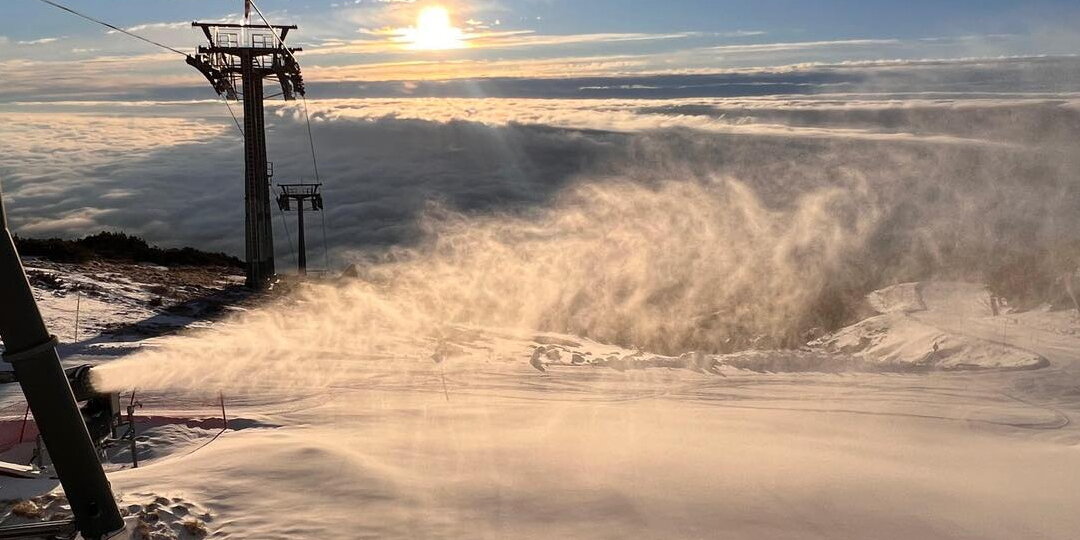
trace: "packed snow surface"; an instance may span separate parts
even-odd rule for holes
[[[1080,412],[1080,341],[1076,312],[993,310],[985,287],[963,283],[899,284],[867,298],[877,314],[797,350],[663,356],[598,343],[575,336],[489,328],[453,327],[428,335],[385,335],[371,350],[352,347],[347,339],[289,343],[237,361],[244,371],[234,372],[224,345],[202,346],[224,336],[247,336],[225,321],[191,334],[125,342],[108,353],[110,338],[93,338],[94,351],[72,344],[73,359],[101,361],[102,384],[139,388],[140,414],[192,419],[147,429],[140,468],[129,468],[125,453],[110,456],[110,480],[133,520],[153,513],[159,537],[192,537],[186,516],[194,516],[211,538],[753,538],[757,539],[1072,538],[1080,527],[1080,435],[1070,418]],[[68,297],[41,297],[45,308],[66,314]],[[228,430],[215,428],[222,394],[227,407]],[[0,481],[0,498],[21,484],[12,479]],[[19,394],[8,387],[4,398],[11,404]],[[181,358],[153,351],[181,351]]]
[[[994,317],[993,303],[998,302],[983,286],[963,283],[905,283],[872,293],[867,302],[880,313],[813,343],[831,352],[853,354],[873,365],[901,368],[972,369],[988,368],[1021,369],[1043,367],[1048,361],[1038,353],[1008,341],[1008,328],[1012,320],[1007,317]],[[970,329],[957,327],[949,321],[963,320],[965,325],[988,325],[1001,328],[1000,336],[972,335]]]

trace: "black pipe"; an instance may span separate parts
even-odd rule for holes
[[[306,240],[304,214],[304,199],[297,199],[298,211],[298,237],[299,241],[298,250],[298,272],[300,276],[305,276],[307,273]]]
[[[5,345],[4,360],[11,364],[32,412],[74,516],[77,528],[86,540],[101,539],[124,528],[124,524],[110,487],[56,351],[57,339],[48,333],[35,301],[8,227],[0,193],[0,280],[0,335]]]

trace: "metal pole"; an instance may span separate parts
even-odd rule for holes
[[[18,441],[18,443],[22,443],[24,438],[25,430],[28,421],[30,409],[28,404],[24,413],[24,417],[22,421]]]
[[[224,399],[223,392],[219,392],[219,396],[222,413],[223,421],[223,430],[227,428],[227,420],[225,404]]]
[[[255,59],[249,50],[241,53],[241,73],[243,86],[245,155],[245,239],[248,270],[247,285],[252,288],[264,288],[272,278],[275,272],[267,163],[264,114],[264,100],[262,75],[256,71]]]
[[[262,171],[256,190],[258,205],[257,209],[258,233],[260,241],[260,268],[264,285],[269,283],[276,273],[274,255],[272,220],[269,171],[265,130],[264,105],[264,95],[261,75],[257,75],[255,82],[253,100],[256,100],[258,130],[255,135],[258,139],[259,156],[259,163]]]
[[[56,352],[57,339],[49,334],[37,306],[6,222],[2,201],[0,197],[0,286],[0,334],[5,346],[4,359],[11,364],[28,403],[74,515],[77,528],[85,539],[98,539],[122,529],[124,525],[110,487]]]
[[[244,191],[245,195],[245,251],[247,267],[246,285],[251,288],[260,288],[259,257],[256,214],[257,200],[255,187],[260,178],[259,170],[257,140],[255,133],[257,129],[253,97],[255,80],[251,56],[246,54],[241,56],[244,115],[245,171]]]
[[[130,441],[130,449],[132,457],[133,468],[138,468],[137,447],[136,439],[137,435],[134,417],[135,406],[134,403],[134,396],[133,394],[132,403],[127,407]]]
[[[9,539],[24,540],[32,538],[69,538],[75,536],[76,526],[73,520],[64,520],[50,521],[4,526],[0,531],[0,539]]]
[[[81,291],[76,291],[77,295],[77,301],[75,319],[75,331],[74,340],[77,344],[79,335],[80,310],[81,302]]]
[[[298,211],[299,248],[298,263],[298,271],[301,276],[306,275],[307,264],[306,253],[306,249],[304,213],[304,199],[297,199]]]

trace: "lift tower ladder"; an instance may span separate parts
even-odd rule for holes
[[[264,288],[271,282],[275,274],[271,212],[270,177],[265,134],[263,81],[267,79],[276,80],[281,88],[281,96],[287,101],[306,94],[300,68],[293,55],[300,48],[286,48],[284,41],[289,31],[296,29],[296,25],[265,25],[193,22],[192,26],[202,28],[209,45],[199,47],[196,56],[187,56],[187,63],[200,71],[207,79],[216,92],[227,100],[241,100],[244,106],[245,176],[245,240],[247,268],[247,286],[254,288]]]

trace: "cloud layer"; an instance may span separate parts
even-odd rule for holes
[[[934,276],[987,281],[1021,295],[1046,300],[1056,278],[1076,268],[1080,219],[1080,160],[1071,147],[1080,135],[1080,96],[1053,90],[1071,74],[1002,82],[1001,73],[1041,74],[1045,67],[1036,61],[961,67],[967,82],[954,85],[958,66],[880,65],[842,68],[860,75],[854,91],[795,95],[654,99],[393,98],[310,101],[327,207],[329,256],[336,268],[353,261],[404,310],[428,306],[438,320],[561,330],[656,350],[737,348],[757,339],[794,344],[806,329],[842,322],[853,300],[874,286]],[[21,234],[75,236],[106,228],[142,235],[152,242],[242,253],[241,140],[220,102],[8,104],[0,112],[7,149],[0,165],[11,221]],[[305,122],[293,105],[270,109],[268,135],[278,183],[312,178]],[[296,233],[292,216],[275,216],[279,267],[289,267]],[[321,261],[322,224],[316,217],[309,230],[312,261]],[[913,73],[921,74],[930,93],[909,93]]]

